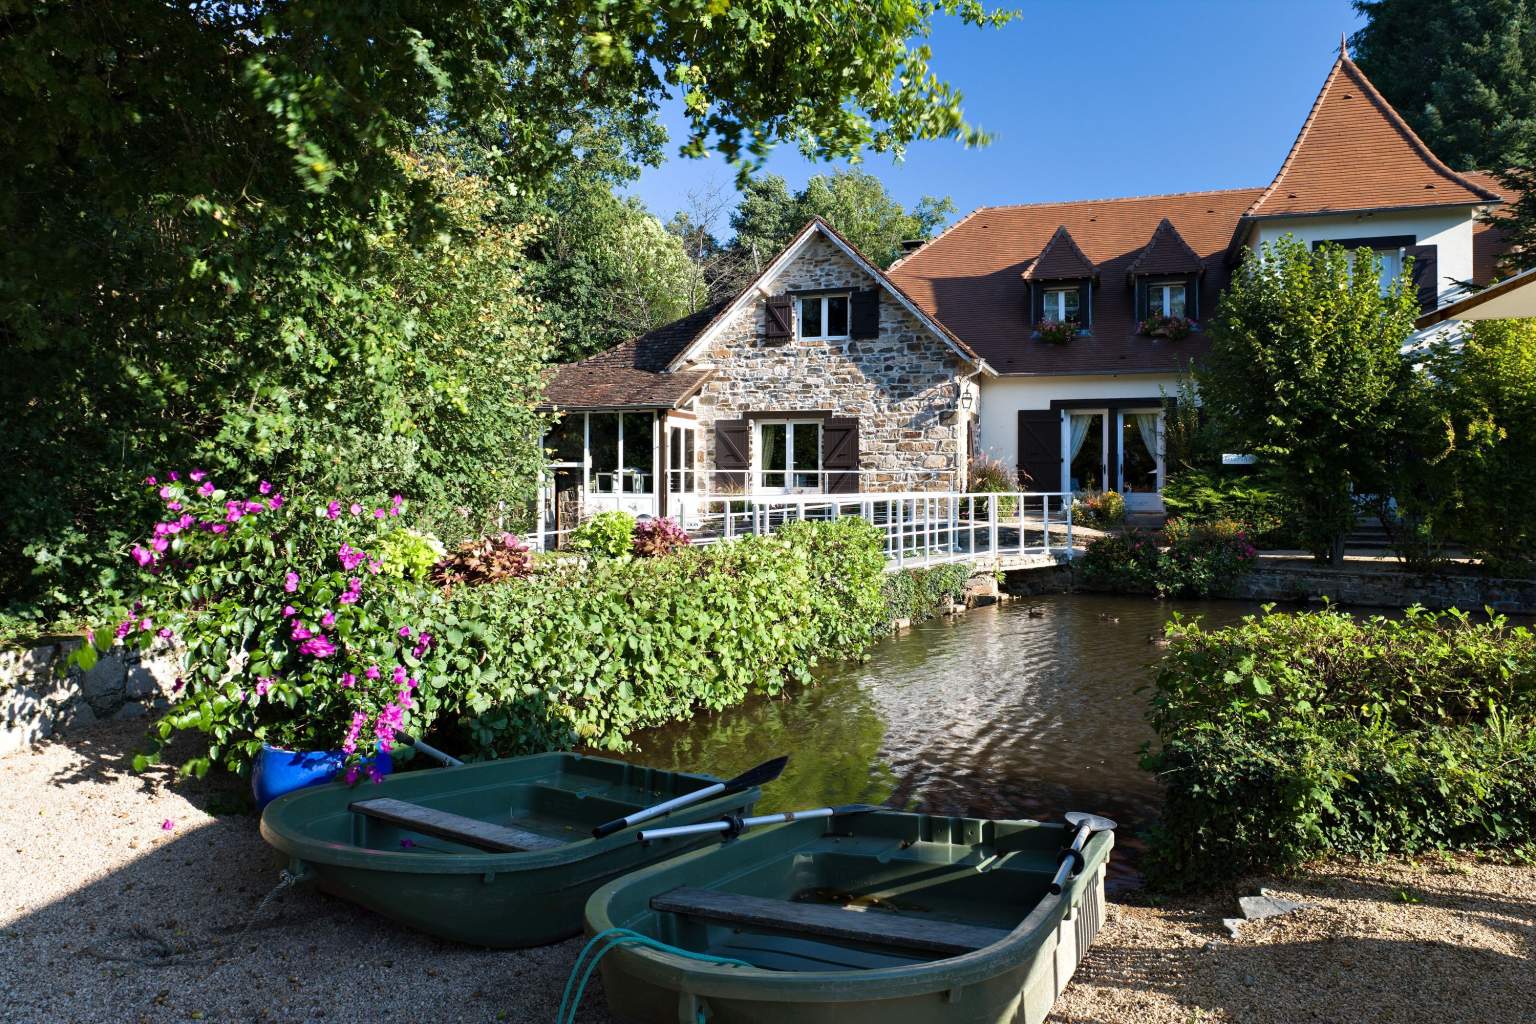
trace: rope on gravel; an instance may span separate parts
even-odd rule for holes
[[[608,953],[622,945],[637,945],[700,962],[716,965],[751,967],[751,963],[735,958],[715,956],[673,946],[636,931],[624,928],[611,928],[595,934],[579,953],[565,987],[555,1024],[574,1024],[577,1012],[593,972],[602,958]],[[703,1023],[704,1015],[701,1009],[699,1016],[699,1024]],[[588,953],[592,953],[591,959],[587,961]]]
[[[80,952],[104,961],[128,963],[151,967],[174,967],[214,962],[220,947],[240,942],[277,896],[297,882],[299,877],[284,869],[277,885],[266,894],[235,936],[223,943],[215,942],[213,949],[200,949],[200,943],[195,940],[178,938],[161,929],[139,924],[132,925],[117,935],[150,946],[148,953],[132,954],[115,952],[97,945],[83,948]],[[215,966],[204,979],[210,978],[222,967],[237,957]]]

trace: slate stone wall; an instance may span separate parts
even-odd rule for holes
[[[103,657],[89,672],[63,667],[71,652],[82,644],[77,638],[43,644],[29,650],[0,651],[0,755],[11,753],[60,732],[105,719],[144,718],[167,707],[179,669],[175,657],[167,649],[144,653],[117,648]]]
[[[969,372],[968,366],[889,293],[880,295],[880,335],[875,339],[803,340],[797,335],[786,340],[766,338],[764,299],[760,297],[728,323],[706,356],[715,373],[695,400],[699,423],[698,470],[709,473],[715,467],[714,421],[739,418],[754,412],[822,411],[859,420],[861,490],[951,490],[964,485],[964,425],[958,413],[956,378]],[[774,294],[803,289],[876,287],[876,282],[826,238],[816,237],[771,285]]]

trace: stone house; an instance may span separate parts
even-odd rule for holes
[[[788,494],[960,490],[965,484],[971,418],[980,379],[993,372],[983,360],[929,315],[827,223],[815,218],[791,242],[737,297],[577,363],[560,366],[546,386],[546,402],[564,415],[545,442],[554,454],[556,518],[562,520],[609,508],[688,519],[703,494]]]
[[[1495,214],[1506,198],[1491,174],[1451,169],[1433,154],[1341,48],[1286,158],[1270,183],[1263,187],[979,208],[881,273],[824,222],[812,222],[736,299],[556,372],[547,391],[551,404],[570,413],[552,438],[558,486],[569,509],[615,507],[656,514],[676,513],[703,490],[770,493],[964,489],[973,454],[1001,461],[1029,491],[1055,493],[1114,488],[1134,511],[1159,512],[1165,475],[1163,411],[1187,391],[1188,371],[1209,349],[1203,325],[1246,253],[1282,236],[1373,250],[1380,259],[1384,289],[1405,273],[1427,312],[1493,280],[1495,261],[1506,249]]]

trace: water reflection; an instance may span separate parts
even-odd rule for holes
[[[865,801],[937,813],[1056,820],[1069,809],[1106,813],[1121,823],[1113,875],[1120,884],[1134,879],[1139,843],[1134,834],[1156,821],[1161,799],[1159,784],[1137,766],[1139,747],[1153,735],[1145,721],[1146,693],[1138,693],[1161,650],[1150,641],[1175,610],[1221,625],[1255,609],[1233,602],[1170,602],[1092,595],[1059,595],[984,609],[919,625],[910,634],[879,644],[865,664],[837,664],[818,673],[819,684],[636,735],[636,761],[661,766],[699,769],[728,776],[778,754],[791,754],[786,774],[766,791],[760,809],[771,810]]]

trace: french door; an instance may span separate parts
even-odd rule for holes
[[[816,492],[822,489],[821,482],[822,422],[818,420],[770,420],[758,422],[755,450],[757,491],[768,493]]]

